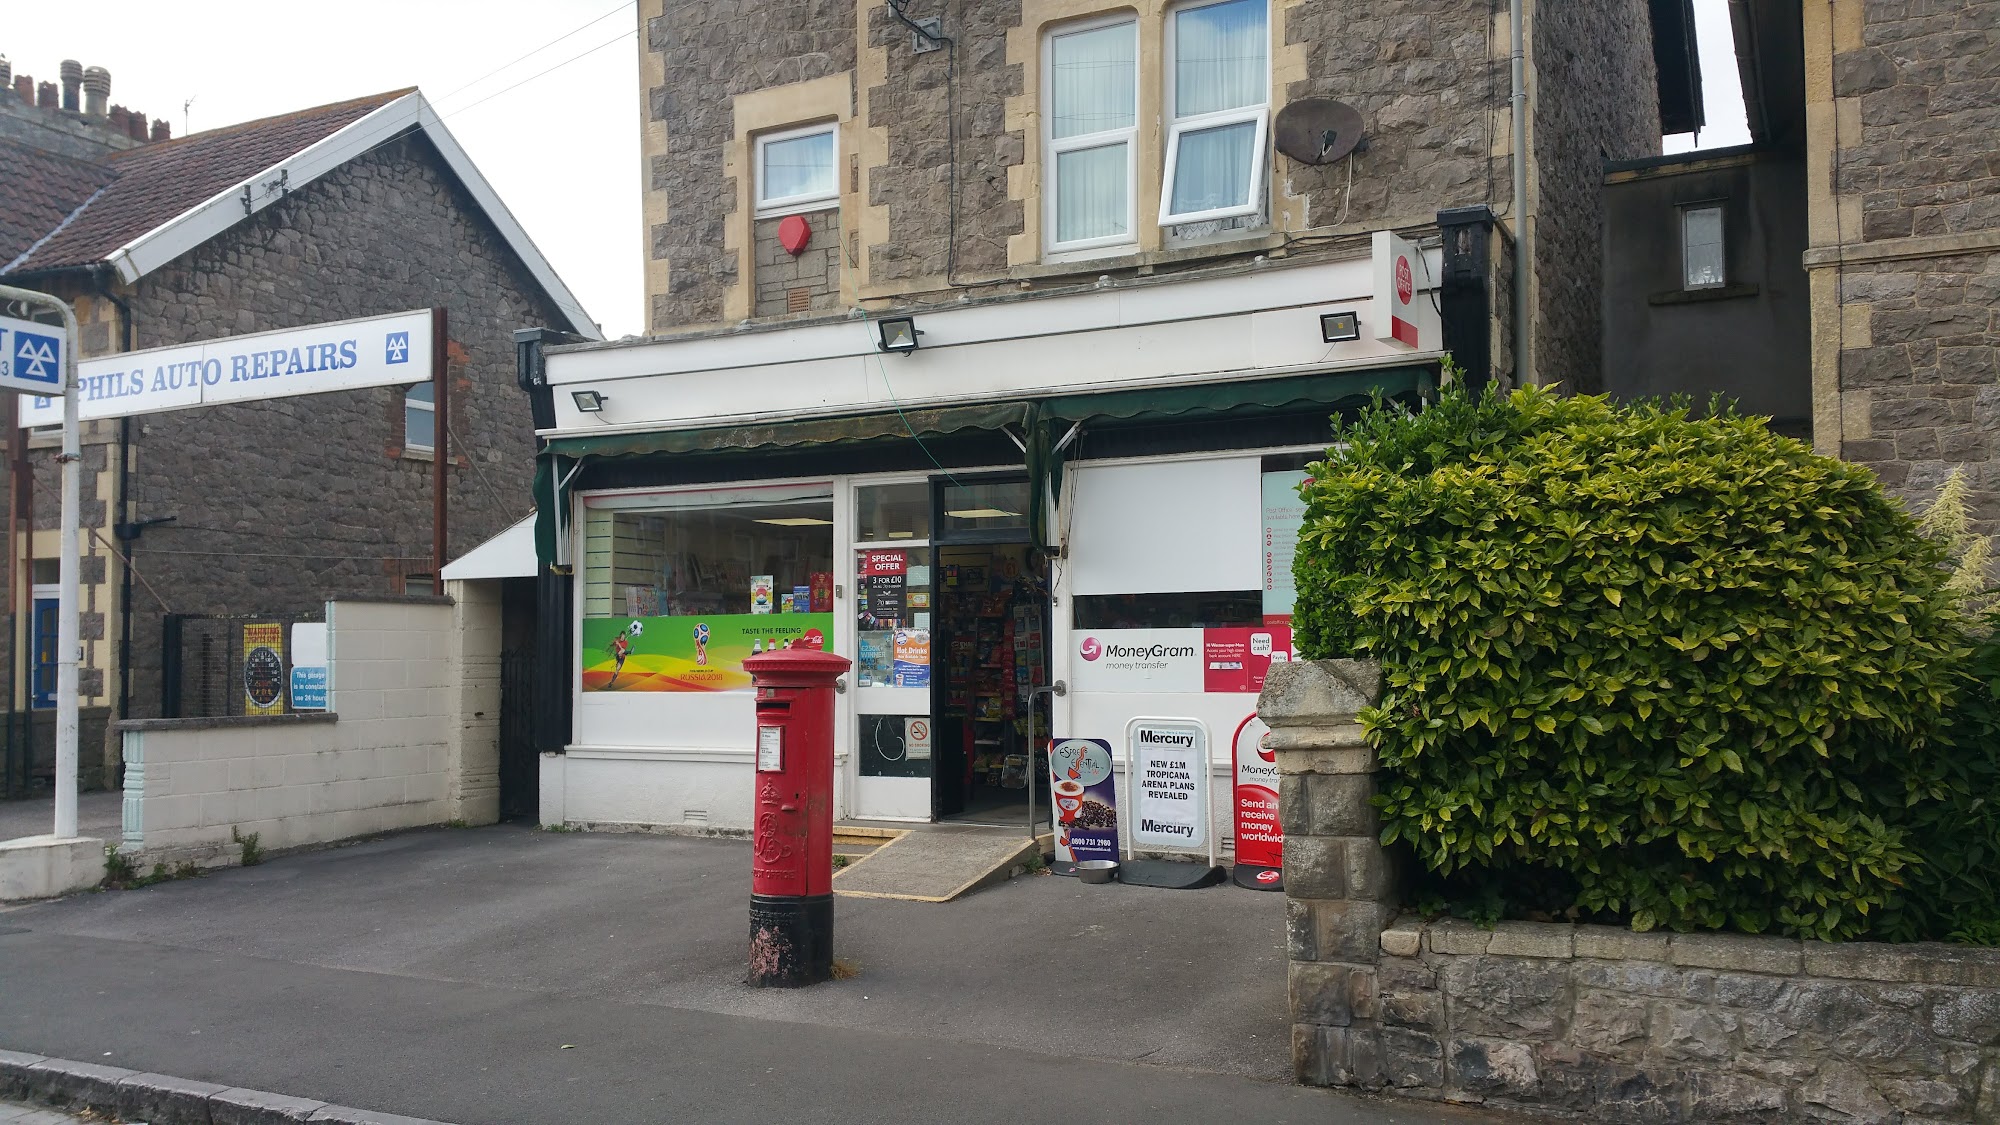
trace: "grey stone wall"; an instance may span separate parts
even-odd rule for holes
[[[758,219],[753,225],[756,286],[753,316],[764,317],[839,309],[840,283],[845,247],[840,212],[836,209],[803,214],[811,229],[810,242],[797,257],[784,250],[777,233],[783,218]]]
[[[870,48],[886,47],[887,81],[869,90],[868,126],[887,129],[889,163],[866,170],[870,206],[891,205],[888,239],[865,247],[870,284],[942,275],[952,266],[949,139],[950,111],[956,111],[958,176],[956,274],[973,277],[1007,273],[1007,238],[1023,231],[1022,202],[1008,199],[1008,167],[1020,163],[1027,139],[1021,131],[1005,131],[1005,99],[1022,92],[1022,67],[1006,62],[1006,32],[1022,22],[1020,0],[950,0],[911,11],[917,16],[942,14],[957,51],[955,96],[947,96],[948,51],[917,54],[910,49],[911,31],[893,17],[886,4],[871,4],[866,15]]]
[[[1659,154],[1661,143],[1655,65],[1651,51],[1650,22],[1646,0],[1536,0],[1530,34],[1535,70],[1530,136],[1537,187],[1531,245],[1537,297],[1531,355],[1537,380],[1590,394],[1602,389],[1600,300],[1603,163],[1608,159],[1627,159]]]
[[[1976,527],[1989,534],[2000,530],[2000,466],[1993,461],[1992,439],[2000,419],[2000,266],[2000,174],[2000,79],[1994,71],[2000,0],[1865,0],[1862,46],[1833,57],[1834,96],[1858,100],[1859,136],[1835,129],[1835,191],[1860,203],[1859,231],[1849,223],[1838,231],[1842,258],[1869,254],[1875,244],[1908,237],[1940,242],[1887,261],[1837,265],[1842,337],[1837,373],[1844,418],[1842,456],[1871,466],[1890,488],[1911,499],[1925,498],[1955,468],[1963,467],[1979,499]]]
[[[426,142],[413,137],[357,159],[142,280],[127,295],[139,349],[439,305],[448,309],[450,386],[449,555],[460,554],[531,512],[532,430],[527,403],[515,384],[511,332],[519,327],[564,321]],[[132,717],[158,715],[162,615],[168,612],[314,617],[327,598],[400,594],[405,574],[431,573],[432,460],[404,455],[402,388],[389,387],[156,414],[133,419],[129,510],[113,519],[174,517],[126,545],[133,563]],[[84,526],[106,527],[105,500],[95,496],[97,475],[117,446],[86,446]],[[55,467],[45,459],[37,466],[37,525],[54,521]],[[102,681],[108,668],[84,670]]]
[[[1601,1122],[1833,1121],[1884,1124],[2000,1121],[2000,951],[1931,945],[1833,944],[1737,935],[1640,933],[1605,927],[1504,921],[1490,932],[1462,922],[1421,923],[1406,919],[1382,933],[1378,999],[1382,1026],[1381,1069],[1370,1082],[1405,1094],[1493,1105],[1570,1110]]]
[[[1354,716],[1380,697],[1380,674],[1366,662],[1324,661],[1274,666],[1258,704],[1280,772],[1287,903],[1288,988],[1296,1075],[1304,1084],[1357,1087],[1434,1100],[1569,1113],[1593,1122],[1654,1125],[1721,1121],[1866,1123],[1870,1125],[2000,1121],[2000,950],[1934,945],[1835,944],[1743,935],[1639,933],[1610,927],[1504,921],[1489,931],[1464,922],[1396,919],[1396,878],[1373,808],[1375,759]]]
[[[660,14],[644,23],[645,48],[662,56],[665,83],[646,92],[648,118],[665,126],[665,148],[648,153],[646,191],[664,194],[668,204],[666,218],[648,230],[648,257],[670,263],[667,291],[650,294],[649,324],[653,332],[722,319],[724,291],[737,280],[736,258],[725,250],[725,218],[735,211],[736,183],[724,170],[724,146],[733,138],[732,98],[739,93],[838,74],[855,66],[855,20],[852,0],[664,0]]]

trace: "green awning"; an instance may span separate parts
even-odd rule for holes
[[[1047,400],[1040,404],[1045,417],[1072,423],[1097,418],[1124,420],[1164,419],[1194,414],[1223,414],[1245,408],[1275,409],[1316,404],[1329,407],[1366,401],[1374,395],[1390,398],[1413,393],[1427,396],[1435,387],[1435,374],[1426,367],[1406,367],[1122,391],[1073,395]]]
[[[1021,402],[888,411],[884,413],[710,428],[568,436],[552,439],[547,448],[552,453],[572,458],[627,455],[737,452],[945,434],[970,429],[996,430],[1004,426],[1021,426],[1027,422],[1028,408]]]

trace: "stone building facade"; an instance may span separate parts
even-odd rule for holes
[[[448,560],[529,514],[533,444],[529,405],[515,384],[514,330],[529,325],[596,333],[508,217],[496,219],[490,192],[447,136],[421,127],[420,94],[399,92],[139,148],[108,163],[113,185],[0,277],[70,300],[81,322],[81,356],[92,357],[438,306],[447,314]],[[169,619],[215,615],[232,619],[315,620],[328,599],[432,594],[433,451],[406,444],[406,387],[390,386],[90,421],[84,425],[82,617],[85,781],[111,781],[116,745],[97,755],[93,735],[108,717],[157,717],[163,712]],[[287,169],[288,186],[264,206],[130,281],[101,259],[105,240],[126,241],[121,208],[92,217],[122,184],[144,190],[148,180],[250,175],[236,155],[248,150],[266,165],[327,136],[353,139],[346,156],[307,181]],[[18,519],[15,574],[53,575],[58,515],[56,433],[31,430],[14,493]],[[385,127],[379,139],[349,134],[401,105],[418,128]],[[14,706],[28,708],[25,666],[15,678]],[[16,621],[16,643],[26,652],[28,624]]]
[[[1267,150],[1255,216],[1163,226],[1156,219],[1172,122],[1163,74],[1173,15],[1202,5],[1151,0],[1115,7],[1088,0],[799,0],[754,6],[651,0],[640,5],[649,326],[655,334],[860,308],[870,314],[940,302],[1241,265],[1254,259],[1347,254],[1368,232],[1389,227],[1435,239],[1438,210],[1490,205],[1510,234],[1520,222],[1510,186],[1509,31],[1506,8],[1477,0],[1362,4],[1341,0],[1272,0],[1267,8],[1270,115],[1304,96],[1338,97],[1362,114],[1366,145],[1347,159],[1315,166]],[[1658,153],[1661,133],[1647,0],[1527,0],[1529,222],[1536,235],[1531,294],[1538,379],[1588,389],[1597,385],[1597,221],[1601,160]],[[1132,169],[1136,222],[1123,243],[1084,254],[1052,251],[1045,210],[1047,61],[1051,34],[1124,14],[1136,23],[1138,71]],[[812,245],[837,244],[838,293],[785,305],[779,297],[796,284],[767,250],[756,180],[761,136],[823,122],[834,126],[837,184],[818,212],[832,220]],[[1493,367],[1511,372],[1511,348],[1499,348]],[[910,26],[934,20],[935,39]]]
[[[1814,447],[1870,466],[1891,490],[1916,501],[1930,495],[1954,470],[1963,470],[1977,497],[1978,528],[2000,531],[2000,465],[1996,463],[1995,433],[2000,424],[2000,139],[2000,84],[1993,61],[2000,52],[2000,0],[1834,0],[1804,4],[1811,248],[1805,254],[1813,302]]]

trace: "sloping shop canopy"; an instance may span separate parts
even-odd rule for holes
[[[1073,426],[1097,420],[1128,422],[1173,419],[1188,420],[1314,405],[1332,409],[1379,397],[1429,396],[1435,388],[1436,373],[1428,367],[1405,367],[1062,396],[1048,399],[934,408],[742,426],[567,436],[550,440],[539,459],[534,488],[537,505],[535,536],[538,555],[544,566],[556,560],[557,508],[566,496],[570,475],[586,459],[657,454],[703,454],[887,441],[973,429],[996,430],[1020,426],[1028,472],[1039,496],[1060,495],[1061,457],[1053,445]],[[1041,542],[1044,505],[1031,507],[1031,535]]]

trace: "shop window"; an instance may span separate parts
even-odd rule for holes
[[[836,126],[832,123],[760,136],[756,141],[756,209],[761,216],[814,209],[837,199]]]
[[[856,491],[856,542],[885,542],[929,539],[931,531],[931,489],[927,482],[860,487]]]
[[[1081,630],[1262,627],[1266,624],[1263,592],[1259,590],[1093,595],[1080,595],[1073,598],[1074,628]]]
[[[59,597],[56,590],[38,586],[33,590],[31,651],[33,661],[30,676],[31,708],[36,709],[50,709],[56,706],[58,659]]]
[[[833,619],[833,508],[830,494],[799,495],[799,489],[747,487],[654,497],[587,497],[581,572],[583,691],[731,691],[751,688],[740,661],[768,649],[797,642],[830,645]]]
[[[1163,226],[1255,215],[1261,210],[1270,82],[1267,0],[1227,0],[1178,8],[1167,21],[1167,96],[1170,118],[1159,220]]]
[[[1029,526],[1028,517],[1031,488],[1027,481],[954,483],[945,486],[942,505],[943,522],[941,532],[947,536],[1023,531]]]
[[[1684,275],[1684,288],[1688,290],[1715,288],[1726,285],[1723,207],[1719,203],[1681,209]]]
[[[1082,250],[1129,242],[1134,238],[1136,125],[1138,78],[1136,20],[1128,18],[1069,27],[1050,35],[1044,44],[1046,183],[1044,220],[1052,251]]]
[[[433,383],[421,383],[406,389],[404,393],[404,424],[403,447],[405,451],[430,452],[435,450],[436,416]]]

